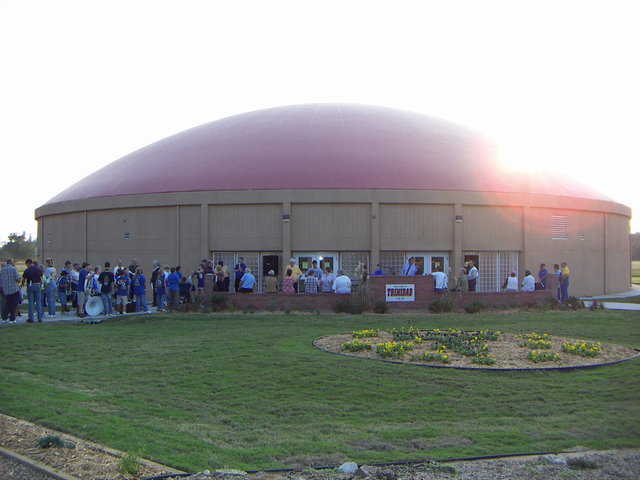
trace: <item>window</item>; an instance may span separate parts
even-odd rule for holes
[[[552,215],[551,220],[551,230],[552,240],[568,240],[568,216],[564,215]]]
[[[465,252],[464,261],[473,261],[477,267],[480,275],[477,287],[477,292],[501,292],[504,280],[510,272],[519,273],[518,267],[519,251],[481,251],[479,252]]]

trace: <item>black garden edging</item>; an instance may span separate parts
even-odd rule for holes
[[[352,354],[340,352],[333,352],[316,344],[317,341],[328,336],[324,336],[317,339],[312,342],[312,346],[323,352],[331,354],[364,360],[378,361],[402,365],[431,368],[476,371],[503,372],[519,372],[542,371],[568,371],[582,369],[590,369],[615,365],[640,358],[640,353],[630,357],[615,361],[595,364],[571,366],[553,367],[512,368],[467,367],[438,365],[422,363],[411,363],[393,360],[378,358],[372,358],[362,357]],[[634,349],[636,352],[640,352],[640,350]]]
[[[425,464],[430,462],[445,463],[485,460],[516,457],[551,455],[555,455],[567,452],[553,452],[547,451],[545,452],[532,452],[508,454],[504,454],[464,457],[453,457],[441,459],[431,459],[409,460],[391,462],[373,463],[366,463],[366,465],[378,467]],[[266,473],[276,473],[299,472],[303,470],[302,468],[283,468],[281,469],[251,470],[245,472],[249,474]],[[180,474],[166,474],[155,476],[142,478],[141,480],[161,480],[187,477],[195,474],[191,473],[182,473]],[[308,467],[318,470],[336,469],[340,465],[324,465]]]

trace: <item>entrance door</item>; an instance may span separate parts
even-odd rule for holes
[[[300,269],[304,272],[312,267],[312,263],[315,259],[319,268],[324,272],[328,267],[335,273],[339,267],[338,254],[334,252],[319,252],[317,253],[298,253],[294,255]]]
[[[419,253],[406,253],[405,262],[409,260],[412,256],[415,259],[415,263],[418,269],[418,274],[427,275],[441,268],[443,272],[449,274],[448,270],[449,266],[449,255],[446,253],[426,253],[423,252]]]

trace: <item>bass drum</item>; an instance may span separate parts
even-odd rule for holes
[[[88,315],[92,316],[96,316],[102,314],[104,309],[103,304],[101,298],[96,296],[91,296],[87,301],[85,306],[85,310]]]

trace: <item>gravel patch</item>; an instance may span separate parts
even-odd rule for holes
[[[7,480],[54,480],[54,478],[39,471],[31,468],[21,463],[0,454],[0,479]]]

